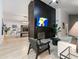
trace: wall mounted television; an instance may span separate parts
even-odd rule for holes
[[[37,17],[36,20],[36,27],[47,27],[48,25],[48,18],[41,17]]]

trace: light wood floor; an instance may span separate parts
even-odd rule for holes
[[[29,54],[30,55],[27,55],[29,44],[28,37],[17,38],[11,37],[6,37],[5,39],[4,37],[2,44],[0,46],[0,59],[35,59],[36,53],[35,54],[34,50],[31,50]],[[53,46],[51,42],[50,44],[51,48],[50,51],[51,49],[51,54],[49,55],[48,51],[45,52],[41,54],[38,58],[39,59],[59,59],[57,56],[57,46]],[[75,59],[77,59],[76,57]],[[73,59],[73,58],[72,57],[72,59]]]
[[[31,50],[29,55],[27,55],[29,45],[28,38],[28,37],[19,38],[15,38],[11,37],[13,38],[7,37],[5,39],[4,37],[2,44],[0,46],[0,59],[35,59],[36,53],[32,50]],[[55,56],[50,54],[50,56],[47,50],[46,52],[45,52],[38,57],[38,59],[53,59],[51,58],[58,59],[56,58],[55,57]]]
[[[0,46],[0,59],[27,59],[28,57],[27,56],[28,46],[27,39],[29,38],[26,37],[24,38],[4,38],[2,44]]]

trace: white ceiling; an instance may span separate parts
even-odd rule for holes
[[[31,0],[3,0],[3,14],[4,12],[3,16],[4,14],[4,19],[7,20],[17,20],[21,21],[22,19],[22,21],[27,19],[22,16],[27,16],[28,18],[28,6]],[[78,12],[78,0],[58,0],[59,2],[59,4],[54,3],[50,4],[50,6],[57,8],[57,7],[61,7],[69,14],[77,14]],[[49,2],[53,0],[42,0],[44,2],[49,5],[49,3]]]
[[[28,18],[28,6],[31,0],[3,0],[3,12],[4,20],[16,20],[20,21],[23,20],[21,21],[25,20],[28,21],[25,19],[28,19],[23,16],[27,16]]]
[[[51,0],[40,0],[51,6],[55,8],[59,8],[57,7],[62,8],[69,14],[78,14],[78,0],[58,0],[59,2],[59,4],[53,3],[49,4],[50,1],[53,1]]]

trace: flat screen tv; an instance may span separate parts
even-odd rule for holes
[[[43,17],[37,17],[36,26],[39,27],[47,27],[48,25],[48,19]]]

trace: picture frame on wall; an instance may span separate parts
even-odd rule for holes
[[[12,28],[17,28],[17,25],[12,25]]]
[[[17,25],[12,25],[13,32],[14,31],[16,31]]]

